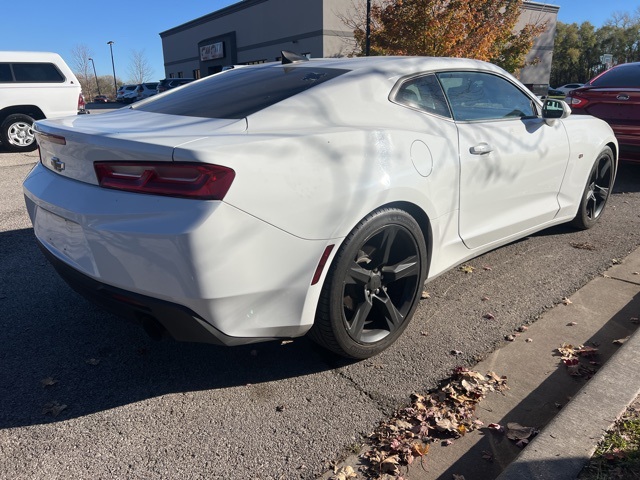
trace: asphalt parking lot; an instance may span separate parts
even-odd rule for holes
[[[0,187],[4,197],[0,209],[0,471],[7,478],[205,478],[308,479],[323,474],[398,406],[407,402],[411,392],[431,389],[457,365],[471,366],[504,343],[504,337],[522,324],[534,322],[540,315],[640,246],[640,166],[622,166],[617,185],[601,223],[589,231],[578,232],[562,226],[546,230],[469,262],[476,269],[470,274],[454,269],[427,285],[431,297],[422,301],[410,326],[397,343],[377,357],[362,362],[348,362],[329,356],[306,339],[230,348],[149,340],[142,330],[90,305],[63,283],[36,247],[21,193],[21,181],[37,161],[37,154],[11,154],[0,148]],[[489,310],[494,317],[490,322],[482,316]]]

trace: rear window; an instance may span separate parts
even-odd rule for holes
[[[640,63],[634,64],[624,65],[610,69],[588,83],[593,86],[602,87],[640,87]]]
[[[212,76],[164,96],[156,97],[152,100],[132,108],[144,111],[176,115],[213,118],[240,119],[341,75],[349,71],[341,69],[304,67],[299,66],[271,67],[264,68],[246,68],[229,70],[223,73]]]
[[[42,83],[63,83],[65,78],[55,65],[51,63],[2,63],[0,66],[0,82],[11,82]]]

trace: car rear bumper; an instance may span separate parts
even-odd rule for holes
[[[209,343],[229,346],[271,340],[272,338],[267,337],[239,338],[226,335],[215,328],[197,314],[185,306],[125,290],[103,283],[92,278],[69,266],[50,251],[38,240],[36,241],[45,256],[68,285],[81,295],[97,305],[118,316],[140,324],[152,335],[158,335],[165,331],[175,339],[179,341]]]
[[[137,320],[156,319],[177,339],[230,345],[279,337],[302,336],[311,326],[321,283],[310,286],[315,269],[328,242],[300,239],[222,202],[180,199],[115,191],[65,178],[39,165],[28,176],[24,184],[25,199],[37,239],[62,276],[77,290],[108,309]]]

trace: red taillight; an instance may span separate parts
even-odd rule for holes
[[[186,163],[158,162],[153,163],[125,162],[95,162],[94,166],[100,187],[140,193],[206,200],[222,200],[229,189],[235,177],[235,172],[231,169],[223,166]]]
[[[582,98],[570,96],[566,96],[565,100],[569,105],[572,108],[582,108],[586,106],[589,102],[589,100]]]
[[[85,105],[85,100],[82,94],[79,94],[78,103],[78,110],[82,110],[85,109],[86,103]]]

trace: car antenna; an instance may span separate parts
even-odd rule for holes
[[[302,62],[310,60],[305,56],[300,55],[296,53],[290,51],[286,51],[282,50],[281,53],[282,60],[282,64],[288,64]]]

